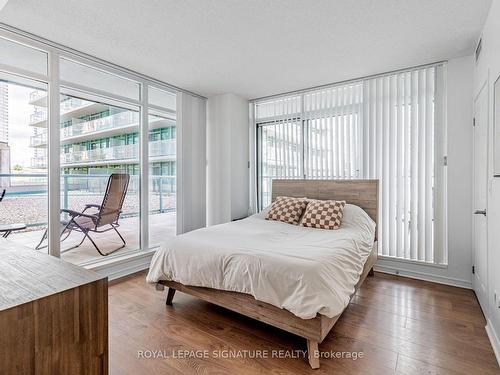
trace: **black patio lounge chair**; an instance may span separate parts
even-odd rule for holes
[[[78,212],[70,209],[61,209],[61,213],[65,213],[70,217],[66,220],[62,221],[61,237],[63,242],[74,231],[83,233],[83,238],[79,244],[61,251],[61,253],[79,247],[87,237],[101,256],[106,256],[124,247],[127,243],[117,229],[120,226],[118,222],[128,187],[130,177],[129,174],[113,173],[109,177],[105,194],[101,205],[93,204],[87,204],[82,212]],[[113,229],[118,235],[123,243],[123,245],[107,253],[102,252],[90,235],[90,232],[97,233],[104,233]],[[41,246],[47,237],[47,229],[40,242],[36,247],[37,250],[47,246]],[[98,211],[90,214],[89,209],[94,209]]]

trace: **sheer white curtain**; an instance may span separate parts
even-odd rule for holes
[[[429,263],[446,263],[445,208],[444,184],[446,179],[443,164],[445,131],[443,117],[444,89],[443,66],[439,65],[388,74],[321,89],[255,103],[255,123],[257,127],[257,170],[259,209],[269,204],[272,178],[308,178],[313,179],[364,178],[376,178],[380,180],[379,225],[379,255]]]

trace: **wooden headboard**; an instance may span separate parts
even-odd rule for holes
[[[344,200],[348,203],[356,205],[362,208],[377,224],[378,218],[378,189],[379,181],[374,179],[356,180],[293,180],[273,179],[272,184],[272,202],[279,196],[302,197],[323,200]]]

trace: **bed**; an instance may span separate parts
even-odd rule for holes
[[[176,237],[162,247],[153,258],[146,281],[156,284],[158,289],[168,287],[166,305],[171,305],[176,291],[183,292],[258,320],[305,338],[307,342],[309,364],[313,368],[319,368],[318,344],[322,342],[340,316],[354,294],[368,275],[373,274],[373,267],[377,259],[376,223],[378,212],[378,180],[272,180],[272,202],[279,196],[304,197],[312,199],[346,200],[347,204],[341,228],[336,230],[313,229],[264,219],[263,212],[242,220],[201,229]]]

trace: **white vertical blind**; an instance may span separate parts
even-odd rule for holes
[[[382,255],[427,262],[434,262],[434,122],[435,67],[417,70],[365,80],[363,86],[363,108],[366,109],[364,125],[365,162],[369,165],[365,178],[380,178],[380,254]],[[372,141],[372,137],[377,137],[377,142]]]
[[[363,87],[361,82],[349,85],[336,87],[321,91],[303,94],[304,107],[302,117],[305,135],[305,159],[304,172],[306,178],[313,179],[360,178],[361,148],[360,144],[362,129],[361,115],[362,99],[362,91]]]
[[[442,66],[430,66],[376,77],[255,103],[255,121],[257,125],[258,159],[258,192],[260,209],[269,204],[272,178],[338,179],[361,178],[376,178],[380,179],[379,204],[379,255],[423,262],[442,263],[446,262],[444,234],[435,230],[443,231],[447,226],[436,222],[436,217],[443,221],[445,203],[435,202],[437,196],[443,200],[442,186],[435,186],[435,173],[443,177],[442,165],[436,166],[435,151],[444,152],[444,148],[439,145],[445,141],[435,138],[435,121],[444,111],[436,109],[436,105],[443,105],[443,91]],[[445,130],[438,130],[438,138],[445,134]],[[438,118],[437,123],[444,127],[444,121]],[[446,179],[439,177],[440,184]],[[439,244],[437,251],[435,243]]]

